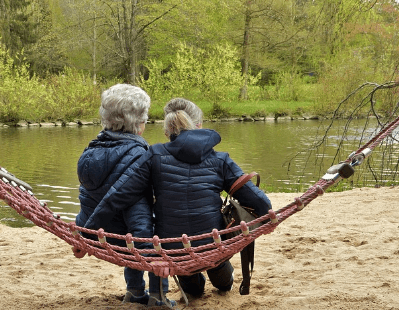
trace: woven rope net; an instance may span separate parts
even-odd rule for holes
[[[110,234],[101,229],[96,231],[77,226],[74,222],[67,223],[49,209],[46,204],[40,202],[35,196],[27,184],[19,180],[0,166],[1,170],[0,178],[0,198],[20,214],[38,226],[57,236],[75,248],[101,259],[117,265],[141,270],[154,272],[156,268],[168,268],[170,275],[189,275],[213,268],[234,255],[262,235],[270,233],[287,218],[301,210],[316,198],[324,193],[326,189],[343,178],[339,172],[329,173],[327,177],[323,177],[299,197],[283,208],[277,211],[271,211],[267,214],[249,223],[241,222],[241,225],[219,231],[215,229],[209,233],[195,236],[184,235],[179,238],[159,239],[156,235],[152,238],[136,238],[129,234],[125,235]],[[344,163],[354,166],[359,164],[358,159],[368,156],[375,147],[380,144],[382,140],[393,132],[399,125],[399,117],[386,126],[366,144],[351,155]],[[192,241],[211,237],[213,242],[197,247],[190,246]],[[161,248],[164,243],[179,243],[184,245],[183,249],[169,250]],[[108,243],[106,238],[114,238],[127,241],[125,247],[116,246]],[[138,249],[133,245],[137,242],[149,242],[154,245],[154,249]],[[241,229],[241,234],[233,238],[225,240],[224,235]],[[82,237],[81,232],[97,236],[99,241],[96,241]],[[249,231],[249,227],[260,222],[265,222],[260,227]]]

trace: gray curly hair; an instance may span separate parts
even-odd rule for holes
[[[164,108],[165,117],[164,122],[164,126],[165,134],[169,137],[172,135],[179,135],[182,130],[191,130],[199,127],[202,123],[203,117],[203,113],[201,109],[195,104],[187,99],[181,98],[174,98],[169,101]]]
[[[145,123],[148,119],[148,111],[150,107],[150,98],[146,92],[139,87],[128,84],[116,84],[103,92],[101,96],[101,105],[99,111],[102,119],[101,121],[103,128],[108,130],[129,132],[134,134],[138,134],[140,130],[140,124]]]

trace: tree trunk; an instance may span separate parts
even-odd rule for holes
[[[137,45],[138,47],[137,26],[136,18],[137,16],[137,8],[138,0],[133,0],[132,4],[130,20],[129,45],[130,44],[129,48],[130,54],[128,55],[130,62],[130,68],[129,72],[130,78],[130,82],[133,86],[137,84],[137,57],[138,52],[136,50]]]
[[[97,45],[96,47],[97,37],[97,24],[96,20],[97,16],[96,8],[94,6],[94,16],[93,35],[93,54],[92,58],[93,64],[92,62],[93,68],[93,84],[95,85],[97,84],[96,77],[97,70],[96,61],[96,52]]]
[[[248,85],[249,63],[249,40],[250,34],[251,12],[250,8],[251,4],[251,1],[246,1],[245,21],[244,32],[243,51],[242,68],[243,84],[240,90],[240,99],[243,100],[247,100],[248,98]]]
[[[138,26],[136,21],[137,13],[138,15],[137,8],[138,0],[124,0],[122,4],[122,18],[120,28],[120,39],[122,44],[125,69],[125,81],[135,86],[137,82],[136,65],[137,67],[137,53],[136,49],[137,43],[137,28]]]
[[[11,44],[10,39],[11,41],[10,26],[10,14],[11,16],[10,7],[10,2],[7,0],[0,0],[0,21],[1,21],[0,25],[1,29],[0,30],[0,38],[2,35],[2,40],[5,45],[6,48],[9,49],[11,48]]]

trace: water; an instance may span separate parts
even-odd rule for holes
[[[310,152],[306,149],[319,140],[329,123],[317,121],[286,121],[274,122],[206,122],[204,128],[216,129],[221,135],[222,141],[215,150],[228,152],[233,160],[246,172],[257,171],[261,176],[262,188],[268,192],[302,192],[315,183],[328,167],[337,162],[336,152],[343,130],[343,123],[330,131],[322,148],[315,152]],[[45,127],[23,128],[0,128],[0,166],[5,168],[22,180],[30,184],[36,197],[46,202],[51,209],[67,221],[74,220],[79,210],[78,190],[79,182],[76,174],[77,162],[83,150],[102,128],[99,126],[84,126],[80,127]],[[372,124],[368,126],[368,130],[364,133],[364,121],[351,128],[344,141],[348,149],[347,153],[341,155],[345,158],[352,151],[356,150],[360,144],[365,142],[375,133]],[[28,222],[1,201],[0,202],[0,222],[13,226],[28,226]],[[162,124],[147,124],[143,137],[151,144],[168,141],[163,133]],[[381,174],[392,174],[392,168],[383,168]],[[361,175],[367,181],[373,182],[372,177]]]

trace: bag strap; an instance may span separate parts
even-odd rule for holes
[[[242,272],[243,279],[239,289],[240,295],[248,295],[250,291],[250,282],[252,273],[254,266],[254,250],[255,246],[254,242],[252,242],[240,252]],[[232,195],[245,184],[255,176],[257,177],[256,187],[259,187],[260,181],[260,175],[254,171],[249,174],[245,174],[240,177],[235,181],[231,187],[229,192],[226,198],[225,203],[226,205],[228,197]]]
[[[241,262],[242,270],[242,275],[243,279],[240,285],[239,290],[240,295],[248,295],[250,292],[250,283],[252,273],[254,266],[254,257],[255,241],[253,241],[253,242],[246,246],[240,253]]]
[[[245,174],[238,178],[232,185],[228,194],[231,196],[239,189],[255,176],[257,176],[257,179],[256,186],[259,187],[260,181],[260,177],[258,173],[256,172],[252,172],[249,174]]]
[[[260,181],[260,175],[256,172],[252,172],[249,174],[244,174],[237,179],[233,184],[230,189],[227,196],[226,197],[224,203],[225,206],[226,204],[229,196],[231,196],[239,189],[244,185],[251,179],[252,179],[256,174],[257,178],[256,186],[259,187]]]

